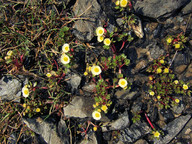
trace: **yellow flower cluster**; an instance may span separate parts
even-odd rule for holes
[[[100,120],[101,118],[101,110],[105,112],[106,114],[108,109],[107,105],[105,105],[99,106],[99,104],[97,101],[96,104],[93,104],[93,107],[97,109],[92,113],[92,117],[96,120]],[[98,107],[99,107],[99,108],[98,109]]]
[[[66,53],[70,51],[69,44],[67,43],[65,43],[62,47],[63,54],[62,54],[60,59],[61,63],[65,64],[64,65],[69,63],[70,62],[70,58],[69,57]]]
[[[10,59],[13,53],[12,49],[11,51],[10,49],[7,53],[7,56],[5,56],[5,60]]]
[[[120,4],[120,7],[124,7],[123,8],[127,6],[128,2],[128,0],[118,0],[115,2],[116,6],[119,6]]]
[[[102,42],[103,40],[103,43],[107,46],[109,46],[111,44],[111,40],[109,38],[105,38],[104,40],[104,36],[105,30],[103,27],[99,27],[96,29],[96,33],[98,42]]]
[[[101,74],[102,70],[101,70],[100,66],[96,65],[91,66],[93,67],[89,66],[87,66],[86,71],[85,70],[84,74],[86,77],[90,71],[93,75],[94,76]]]

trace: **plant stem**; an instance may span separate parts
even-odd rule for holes
[[[152,129],[155,129],[151,122],[146,113],[145,112],[145,116]]]
[[[177,53],[175,53],[173,58],[170,64],[170,68],[176,56],[178,51],[175,52]]]

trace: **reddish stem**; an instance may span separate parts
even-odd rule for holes
[[[61,77],[58,81],[57,84],[59,84],[61,80],[61,78],[62,80],[65,75],[65,73],[63,73]]]
[[[152,129],[155,129],[151,122],[146,113],[145,112],[145,116]]]
[[[59,68],[57,62],[54,60],[54,62],[57,68],[58,71]]]
[[[93,82],[97,83],[96,82],[96,81],[94,77],[92,78]]]
[[[112,44],[112,50],[114,54],[116,52],[116,48],[114,44]]]
[[[122,50],[124,46],[126,41],[123,41],[122,45],[119,51],[121,51]]]

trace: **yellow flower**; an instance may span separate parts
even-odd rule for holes
[[[30,105],[29,107],[28,105],[26,110],[30,110]]]
[[[88,74],[88,72],[84,72],[84,76],[87,76]]]
[[[104,40],[104,44],[107,46],[109,46],[111,44],[111,40],[109,38],[105,38]]]
[[[8,56],[12,56],[13,52],[14,51],[9,50],[7,53]]]
[[[152,91],[149,93],[151,96],[154,96],[155,93]]]
[[[188,87],[185,83],[183,86],[184,91],[185,90],[189,89],[188,88]]]
[[[106,105],[102,105],[101,109],[105,112],[108,108]]]
[[[102,36],[98,36],[97,38],[98,42],[102,42],[104,39],[104,37]]]
[[[159,138],[160,134],[158,131],[157,131],[153,133],[154,137],[155,137]]]
[[[47,73],[46,75],[49,79],[52,75],[51,73]]]
[[[153,77],[151,76],[149,76],[149,80],[152,81],[153,79]]]
[[[128,2],[127,0],[120,0],[120,6],[122,7],[126,7]]]
[[[99,75],[101,73],[101,69],[100,66],[92,66],[91,71],[93,75]]]
[[[175,99],[175,102],[178,103],[181,101],[179,99]]]
[[[69,47],[69,43],[68,45],[67,43],[62,46],[62,50],[65,54],[66,53],[70,50]]]
[[[97,105],[93,104],[93,107],[96,108],[96,106]]]
[[[36,108],[36,112],[40,112],[40,108]]]
[[[174,80],[174,83],[177,84],[180,82],[178,80]]]
[[[169,73],[169,69],[167,68],[165,68],[164,71],[164,73]]]
[[[93,128],[94,131],[97,131],[97,127],[95,125]]]
[[[7,60],[11,58],[10,56],[5,56],[5,60]]]
[[[70,61],[69,55],[68,57],[66,54],[62,54],[61,58],[61,62],[64,64],[68,64]]]
[[[162,58],[160,61],[161,64],[164,64],[164,60]]]
[[[27,104],[26,106],[26,103],[23,103],[23,108],[26,108]]]
[[[29,95],[29,89],[27,87],[23,87],[22,89],[22,93],[24,97],[28,97]]]
[[[96,120],[100,120],[101,118],[101,113],[97,111],[95,111],[92,113],[92,117]]]
[[[28,88],[28,86],[31,87],[27,84],[23,87]]]
[[[116,6],[119,6],[120,2],[121,1],[117,0],[115,3]]]
[[[178,43],[179,44],[175,44],[175,48],[177,49],[180,48],[180,44]]]
[[[158,68],[157,71],[158,74],[162,72],[162,69],[160,68]]]
[[[99,104],[100,103],[96,102],[96,106],[99,106]]]
[[[90,65],[88,68],[89,73],[91,71],[92,67]]]
[[[161,96],[157,96],[158,101],[160,98],[161,100]]]
[[[126,90],[127,88],[127,86],[122,89]]]
[[[98,112],[101,112],[101,109],[97,109]]]
[[[172,42],[172,38],[167,38],[167,43],[171,44],[170,43]]]
[[[104,28],[102,27],[98,27],[96,30],[96,35],[98,36],[102,36],[104,33]]]
[[[125,88],[127,85],[127,81],[124,79],[120,79],[118,83],[119,86],[123,88]]]

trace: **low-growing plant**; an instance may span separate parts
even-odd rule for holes
[[[147,72],[151,73],[152,74],[149,78],[148,87],[149,85],[149,94],[152,99],[153,100],[157,102],[161,108],[165,107],[166,108],[170,108],[171,104],[176,104],[178,101],[173,98],[174,96],[181,95],[189,95],[190,97],[191,92],[188,88],[190,83],[186,84],[181,80],[177,80],[175,76],[170,69],[165,57],[160,57],[159,59],[155,60],[154,60],[152,65],[148,67]]]
[[[183,33],[181,33],[175,36],[170,36],[172,35],[167,36],[166,41],[167,45],[171,47],[171,48],[174,47],[174,49],[178,51],[182,50],[185,46],[184,45],[187,41],[188,38],[186,37],[185,36]]]

